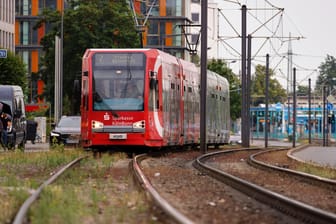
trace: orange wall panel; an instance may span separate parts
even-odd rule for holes
[[[19,33],[20,35],[19,29],[20,31],[20,25],[16,20],[15,25],[15,45],[19,45],[20,43],[20,36]]]
[[[170,36],[173,32],[173,24],[171,22],[167,22],[166,25],[166,35],[169,37],[166,37],[166,45],[168,46],[172,46],[173,44],[173,38]]]
[[[38,1],[35,1],[35,5],[33,2],[31,6],[32,7],[31,10],[31,15],[33,16],[37,16],[38,14]]]
[[[31,52],[31,60],[32,58],[31,63],[31,71],[34,72],[38,72],[39,68],[38,70],[38,51],[35,50]]]
[[[141,9],[141,5],[140,1],[134,1],[133,4],[134,4],[134,8],[135,12],[140,14],[141,10],[139,9]]]
[[[57,0],[57,10],[62,11],[63,9],[63,1],[65,0]]]
[[[38,29],[37,33],[38,31],[38,43],[40,44],[41,39],[44,37],[45,31],[45,24],[44,24],[39,28]]]
[[[159,6],[160,16],[165,16],[166,14],[166,0],[160,0],[159,2]]]

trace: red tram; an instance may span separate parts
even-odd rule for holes
[[[199,145],[200,131],[200,70],[192,63],[180,59],[156,49],[87,49],[83,57],[82,68],[81,118],[81,131],[82,145],[86,148],[119,147],[128,146],[151,147],[159,148],[168,146]],[[230,118],[229,87],[226,79],[208,70],[207,105],[207,143],[215,145],[229,143]]]

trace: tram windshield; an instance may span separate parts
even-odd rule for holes
[[[97,53],[94,58],[93,63],[93,84],[92,88],[93,100],[93,110],[119,110],[138,111],[143,110],[144,82],[145,66],[145,56],[141,53]]]

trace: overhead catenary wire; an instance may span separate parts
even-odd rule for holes
[[[271,62],[270,67],[275,71],[288,61],[288,57],[287,53],[281,53],[286,51],[287,46],[285,43],[292,41],[299,41],[306,38],[287,14],[285,8],[273,4],[271,0],[257,1],[253,1],[254,5],[248,4],[253,2],[247,0],[243,1],[229,1],[223,0],[218,3],[225,3],[225,7],[219,6],[218,14],[220,15],[223,22],[219,22],[225,29],[218,28],[225,31],[218,31],[217,45],[220,53],[218,57],[222,59],[239,57],[241,55],[240,50],[239,40],[241,37],[238,31],[239,29],[239,24],[236,17],[229,15],[235,13],[240,14],[242,8],[234,8],[243,4],[247,5],[248,14],[250,20],[254,20],[258,27],[252,27],[249,33],[252,34],[253,42],[253,55],[252,59],[257,63],[264,64],[266,62],[258,59],[264,58],[266,52],[269,53]],[[298,77],[302,76],[302,73],[310,72],[317,69],[304,67],[296,62],[296,57],[298,56],[304,57],[309,55],[300,55],[293,51],[291,60],[293,66],[297,67]],[[284,34],[284,20],[290,20],[290,24],[294,27],[294,35],[290,36]],[[319,56],[311,56],[315,58]]]

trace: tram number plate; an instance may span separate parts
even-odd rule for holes
[[[122,133],[114,134],[110,133],[109,135],[109,139],[116,139],[114,140],[123,139],[127,139],[127,134],[126,133]]]

